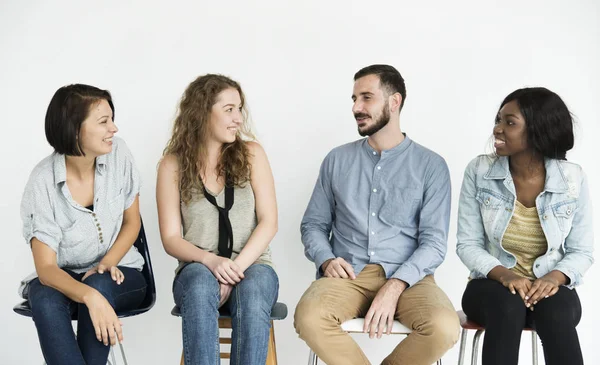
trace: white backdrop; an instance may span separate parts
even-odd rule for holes
[[[140,201],[156,275],[158,301],[149,313],[124,320],[125,342],[131,364],[177,364],[181,353],[180,320],[169,315],[173,303],[171,285],[176,261],[164,252],[159,238],[155,198],[156,166],[168,138],[179,98],[190,81],[202,73],[222,73],[242,82],[258,135],[270,158],[277,187],[280,229],[272,244],[281,284],[280,301],[287,303],[291,316],[276,324],[279,364],[306,364],[308,349],[293,331],[293,312],[300,296],[314,278],[314,265],[304,258],[298,227],[324,155],[333,147],[359,138],[351,111],[352,75],[361,67],[375,63],[394,64],[406,80],[408,95],[401,117],[401,127],[411,138],[441,154],[449,164],[453,187],[453,206],[447,258],[436,273],[438,282],[458,309],[468,273],[454,252],[458,195],[464,169],[469,160],[485,151],[499,102],[512,90],[525,86],[544,85],[561,95],[578,119],[576,147],[567,157],[583,166],[588,174],[596,211],[600,205],[598,153],[594,146],[598,133],[600,84],[600,4],[597,0],[551,1],[406,1],[275,1],[238,4],[214,1],[176,2],[120,2],[4,1],[0,3],[0,108],[2,123],[0,198],[3,253],[0,257],[1,302],[0,364],[38,364],[43,362],[33,322],[11,312],[19,299],[16,293],[19,280],[33,269],[31,254],[21,235],[19,207],[23,187],[34,165],[52,151],[44,137],[44,114],[56,88],[76,81],[111,90],[116,106],[116,122],[135,157],[144,180]],[[587,273],[586,284],[578,290],[585,310],[578,329],[587,365],[600,363],[600,350],[594,338],[600,322],[597,306],[600,273],[598,264]],[[398,338],[372,339],[356,337],[375,364],[392,349]],[[530,362],[529,336],[522,336],[521,365]],[[457,362],[458,345],[442,358],[447,365]]]

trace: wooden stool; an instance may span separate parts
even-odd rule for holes
[[[272,308],[271,317],[270,325],[271,324],[266,365],[277,365],[277,359],[274,328],[273,320],[284,320],[287,316],[287,306],[283,303],[278,303]],[[230,314],[222,313],[218,320],[219,329],[232,329],[231,318]],[[219,343],[231,345],[232,341],[231,337],[219,337]],[[175,306],[171,312],[172,315],[180,317],[181,315],[179,307]],[[230,352],[220,352],[220,359],[230,359]],[[182,350],[180,365],[184,365],[184,355]]]

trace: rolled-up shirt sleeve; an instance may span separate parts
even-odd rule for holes
[[[56,252],[62,239],[62,232],[55,220],[50,195],[44,183],[39,179],[37,175],[32,175],[29,180],[25,188],[22,199],[20,212],[23,225],[23,235],[27,244],[31,244],[31,241],[34,237],[48,246]]]
[[[118,156],[119,164],[123,167],[124,189],[123,187],[124,201],[124,205],[123,210],[128,209],[133,203],[140,192],[142,183],[140,173],[136,166],[134,158],[126,144],[123,140],[119,139],[118,142]]]

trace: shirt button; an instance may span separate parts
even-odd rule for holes
[[[376,252],[372,251],[370,252],[370,256],[372,256],[376,254],[374,253]]]
[[[96,217],[96,214],[94,213],[91,214],[93,215],[91,216]]]
[[[99,230],[97,231],[101,231],[101,228],[100,227],[96,228]]]
[[[538,268],[539,268],[540,264],[536,264],[535,267]]]
[[[381,166],[377,166],[377,169],[380,170],[381,168]]]
[[[375,235],[375,232],[373,231],[371,231],[371,235]]]
[[[542,218],[545,220],[548,218],[547,214],[544,214]]]
[[[378,153],[375,151],[372,152],[374,156],[375,155]]]
[[[374,216],[377,214],[374,212],[372,212],[371,215]]]
[[[570,210],[572,209],[567,209],[566,214],[569,215],[570,215],[572,211]]]
[[[554,251],[554,248],[550,248],[550,252]]]
[[[377,190],[375,187],[372,191],[376,193],[377,191]]]
[[[100,241],[102,244],[104,242],[102,238]]]

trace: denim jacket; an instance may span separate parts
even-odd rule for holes
[[[501,242],[514,211],[516,192],[513,180],[509,170],[508,158],[485,155],[481,155],[470,162],[465,171],[459,202],[457,241],[456,253],[471,272],[470,278],[485,278],[494,267],[500,265],[510,269],[516,265],[516,258],[502,247]],[[586,175],[579,165],[562,160],[545,159],[546,177],[544,189],[536,198],[536,205],[542,229],[547,241],[547,252],[536,259],[533,265],[533,273],[539,278],[553,270],[558,270],[565,274],[570,280],[568,287],[572,288],[582,283],[582,277],[593,262],[593,233],[592,210]]]

